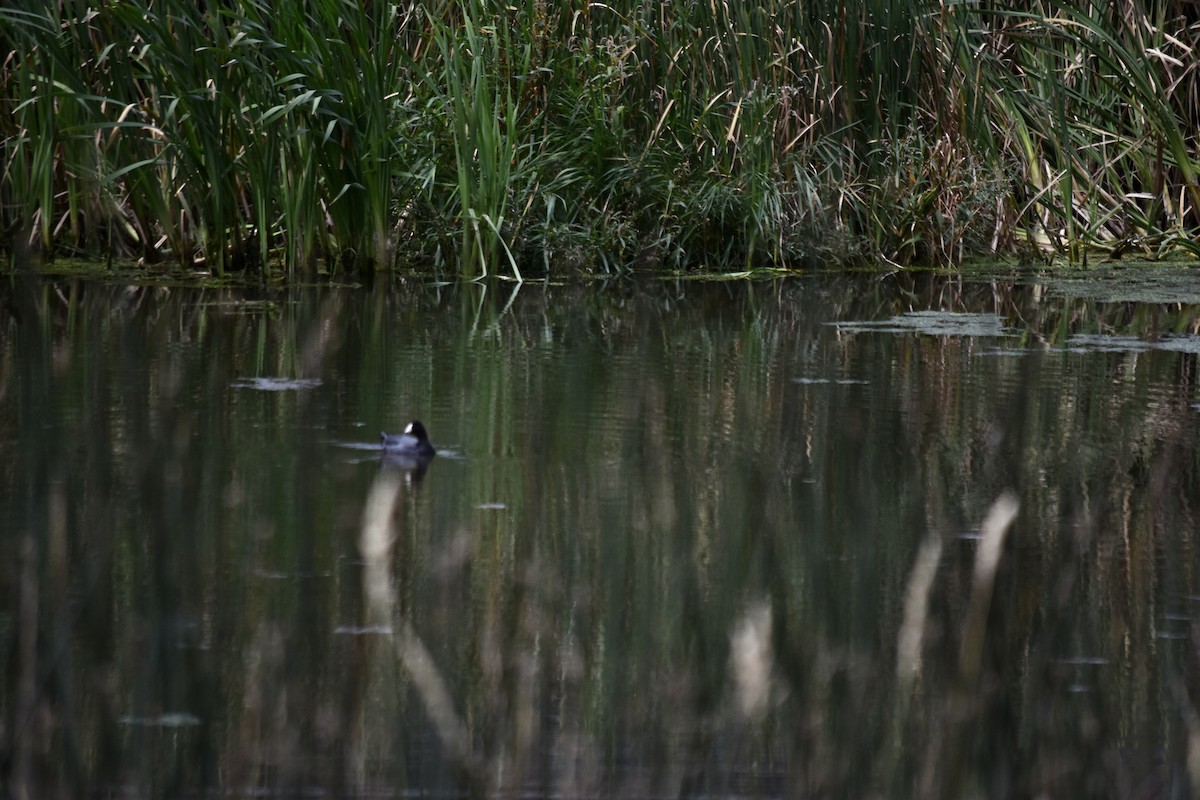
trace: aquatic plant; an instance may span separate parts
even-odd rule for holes
[[[827,262],[954,265],[973,254],[1041,250],[1081,261],[1091,252],[1160,254],[1198,250],[1197,59],[1200,24],[1190,4],[1166,0],[1129,6],[1028,1],[999,8],[955,3],[678,3],[416,2],[365,5],[319,0],[279,7],[256,0],[209,5],[175,0],[96,5],[43,0],[0,11],[0,36],[9,54],[0,73],[0,216],[7,251],[129,256],[213,269],[259,268],[267,275],[436,266],[462,276],[656,268],[796,266]]]

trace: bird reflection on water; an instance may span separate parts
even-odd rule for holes
[[[415,483],[421,481],[437,452],[430,442],[425,429],[421,422],[414,420],[404,430],[402,434],[396,435],[381,433],[381,442],[382,452],[380,462],[381,469],[395,470],[406,473],[410,482]]]

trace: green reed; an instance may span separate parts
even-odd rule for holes
[[[45,0],[26,9],[0,10],[0,37],[13,52],[0,73],[3,143],[0,210],[8,244],[22,236],[42,251],[124,255],[224,270],[257,267],[265,274],[443,265],[461,276],[581,269],[796,266],[829,260],[953,265],[974,254],[1042,249],[1081,261],[1089,252],[1194,253],[1198,219],[1195,52],[1200,26],[1178,2],[1148,3],[1131,16],[1108,4],[1020,3],[997,11],[958,3],[731,3],[720,0],[670,5],[521,2],[362,4],[320,0],[286,6],[243,0],[206,8],[178,0],[100,5]]]
[[[504,16],[498,16],[488,3],[479,0],[464,5],[458,18],[429,20],[441,59],[442,72],[431,74],[430,89],[434,98],[444,96],[444,107],[449,119],[453,144],[456,194],[452,194],[453,212],[461,227],[460,270],[465,276],[486,277],[503,249],[514,276],[520,279],[520,271],[505,240],[511,177],[519,159],[518,118],[521,112],[516,100],[514,75],[528,75],[530,45],[514,43]]]

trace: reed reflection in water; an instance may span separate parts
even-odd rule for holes
[[[253,293],[21,281],[8,288],[0,337],[0,540],[10,557],[0,569],[4,778],[11,795],[360,794],[455,796],[940,796],[1189,794],[1189,751],[1200,745],[1194,616],[1197,506],[1196,305],[1093,297],[1016,281],[900,276],[813,276],[776,282],[588,287],[386,286],[373,291],[322,289]],[[440,453],[423,475],[381,464],[369,445],[414,417],[424,421]]]

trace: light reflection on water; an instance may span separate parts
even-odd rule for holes
[[[76,292],[13,294],[23,313],[2,327],[0,535],[12,557],[0,574],[0,637],[10,664],[2,698],[11,781],[53,794],[105,788],[136,795],[196,792],[579,796],[903,796],[980,793],[1112,795],[1142,780],[1171,780],[1186,796],[1190,723],[1180,704],[1198,675],[1189,605],[1196,587],[1197,361],[1190,342],[1199,317],[1193,305],[1108,302],[1001,281],[900,276],[810,276],[769,283],[645,284],[597,292],[584,287],[395,287],[373,293],[319,289],[258,295],[79,286]],[[1020,502],[977,628],[967,623],[980,596],[980,523],[1006,489]],[[423,421],[440,453],[423,471],[379,460],[374,438],[415,418]],[[979,669],[963,667],[977,631]]]

